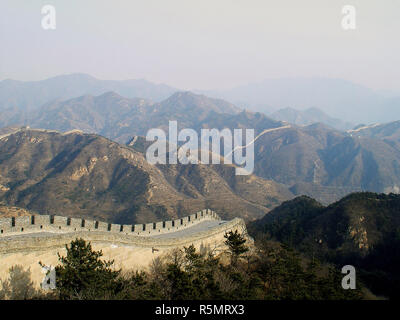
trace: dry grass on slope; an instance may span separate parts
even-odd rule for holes
[[[27,216],[34,215],[37,214],[33,212],[19,207],[9,206],[5,205],[4,203],[0,203],[0,218],[16,217],[23,216]]]

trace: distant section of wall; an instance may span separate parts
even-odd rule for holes
[[[0,218],[0,237],[5,236],[17,235],[27,233],[45,232],[60,233],[66,233],[86,231],[91,232],[104,232],[119,233],[128,235],[147,236],[153,236],[157,234],[169,233],[184,229],[206,220],[220,220],[219,216],[213,211],[209,209],[205,209],[192,215],[175,220],[143,224],[127,225],[111,224],[99,221],[63,217],[52,215],[38,215],[9,218]]]

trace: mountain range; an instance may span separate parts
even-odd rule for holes
[[[257,177],[283,185],[288,192],[283,198],[292,195],[308,195],[327,205],[354,191],[399,192],[400,180],[400,126],[398,122],[370,125],[360,125],[351,130],[343,131],[351,125],[344,121],[329,116],[319,109],[311,108],[304,111],[287,108],[274,113],[271,118],[262,113],[242,109],[224,100],[186,91],[181,91],[162,85],[156,85],[139,80],[117,81],[104,81],[80,73],[34,82],[22,82],[7,80],[0,82],[0,128],[0,136],[10,130],[17,130],[21,126],[66,132],[79,129],[84,134],[94,134],[102,136],[123,145],[130,143],[128,147],[144,157],[145,146],[144,137],[149,129],[161,128],[168,132],[168,122],[175,119],[178,123],[178,129],[191,128],[197,131],[204,128],[254,129],[255,168],[253,173]],[[331,84],[330,95],[338,86],[351,95],[358,93],[363,97],[373,94],[364,88],[354,87],[349,83],[340,81],[320,82],[321,87]],[[173,174],[180,177],[187,170],[184,166]],[[316,83],[312,81],[298,87],[300,91]],[[273,87],[273,82],[266,82],[259,86],[260,93],[267,84]],[[209,165],[206,170],[213,170],[207,174],[214,175],[216,169]],[[295,86],[297,82],[293,81],[291,85]]]
[[[62,75],[38,81],[20,81],[8,79],[0,82],[0,110],[6,110],[12,108],[16,108],[20,110],[29,110],[37,108],[46,103],[57,100],[66,100],[84,95],[100,95],[108,91],[112,91],[130,98],[134,98],[138,97],[155,101],[160,101],[168,97],[178,90],[167,85],[161,84],[155,84],[143,79],[125,80],[121,81],[113,80],[100,80],[86,74],[78,73]]]
[[[48,214],[95,219],[116,223],[131,224],[175,219],[206,208],[216,211],[223,219],[242,218],[247,222],[249,233],[256,239],[278,241],[294,249],[312,261],[316,258],[322,262],[339,266],[351,264],[357,268],[357,278],[375,294],[391,298],[399,297],[400,237],[400,119],[400,114],[396,108],[400,100],[394,96],[388,97],[348,82],[322,79],[268,81],[224,92],[212,92],[199,94],[141,80],[115,81],[101,80],[82,74],[74,74],[34,82],[0,81],[0,213],[2,217]],[[254,129],[254,174],[240,176],[235,174],[236,165],[224,164],[223,149],[219,150],[222,164],[161,164],[151,165],[146,159],[146,149],[152,143],[144,138],[149,129],[160,128],[167,132],[170,120],[178,121],[178,129],[191,128],[198,132],[202,129]]]
[[[267,79],[259,82],[247,84],[226,90],[219,90],[199,91],[209,96],[225,99],[237,105],[253,111],[263,112],[269,114],[283,108],[289,107],[300,110],[305,110],[309,108],[317,108],[328,114],[345,122],[358,123],[362,123],[387,122],[400,119],[400,93],[394,93],[389,96],[384,92],[377,91],[349,81],[340,79],[316,77],[314,78],[287,78]]]
[[[11,119],[7,119],[7,115],[2,115],[0,122],[3,126],[18,125],[28,125],[32,127],[64,131],[78,129],[88,133],[97,133],[119,142],[124,143],[134,135],[145,135],[149,129],[160,127],[166,129],[168,125],[168,120],[177,120],[180,128],[197,128],[199,124],[217,113],[223,113],[234,114],[240,111],[237,107],[223,100],[209,98],[201,95],[195,95],[189,92],[178,92],[158,103],[139,98],[125,98],[114,92],[107,92],[98,96],[86,95],[64,101],[57,101],[48,103],[39,108],[27,113],[19,113]]]
[[[295,195],[304,194],[313,197],[326,204],[336,201],[350,192],[367,190],[377,192],[398,192],[400,184],[400,146],[395,134],[390,140],[387,135],[367,134],[368,130],[362,126],[348,132],[336,130],[326,125],[319,123],[301,126],[271,119],[262,113],[245,111],[226,101],[188,92],[176,92],[166,99],[159,102],[138,98],[126,98],[114,92],[107,92],[97,96],[87,95],[62,101],[50,102],[29,113],[29,117],[16,122],[7,122],[8,125],[28,125],[35,128],[41,128],[65,132],[77,129],[87,133],[96,133],[124,145],[134,137],[145,136],[150,128],[161,128],[168,132],[168,120],[178,120],[178,129],[191,128],[197,131],[203,128],[229,129],[246,128],[255,130],[255,164],[254,175],[283,184]],[[384,126],[397,128],[395,123]]]
[[[92,218],[118,223],[144,223],[181,217],[205,208],[216,210],[224,218],[242,217],[247,220],[258,218],[283,201],[293,197],[290,191],[280,184],[254,176],[235,176],[233,165],[163,165],[155,166],[149,164],[141,153],[132,148],[94,134],[86,134],[75,131],[64,133],[54,131],[14,128],[0,136],[0,200],[9,206],[16,206],[40,213]]]
[[[256,83],[252,83],[225,90],[191,90],[211,97],[223,99],[231,102],[243,109],[270,114],[280,109],[291,108],[302,111],[312,108],[316,108],[329,115],[346,123],[362,123],[389,122],[400,118],[400,93],[389,93],[371,89],[355,83],[341,79],[325,78],[289,78],[267,79]],[[156,84],[143,79],[121,80],[100,80],[86,74],[75,73],[67,75],[62,75],[38,81],[20,81],[8,79],[0,82],[0,112],[7,113],[7,117],[12,119],[16,114],[16,108],[20,113],[37,108],[46,103],[58,101],[63,101],[85,95],[97,96],[107,92],[111,91],[128,98],[139,98],[159,102],[166,99],[174,93],[183,90],[164,84]]]

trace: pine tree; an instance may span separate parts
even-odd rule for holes
[[[61,265],[56,267],[56,285],[61,299],[103,299],[114,295],[117,290],[119,285],[118,278],[120,270],[116,271],[112,269],[113,261],[103,261],[100,259],[103,255],[102,251],[96,251],[92,250],[91,244],[82,239],[77,239],[71,242],[70,246],[66,245],[67,254],[64,258],[58,254]]]
[[[246,241],[245,237],[239,233],[236,229],[235,232],[231,231],[227,233],[223,236],[227,239],[224,243],[228,246],[231,256],[231,262],[232,266],[236,266],[239,256],[245,253],[249,250],[247,246],[245,245]]]

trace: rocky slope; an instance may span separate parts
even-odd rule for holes
[[[0,203],[0,218],[5,218],[23,216],[29,216],[37,214],[36,212],[30,211],[23,208],[11,206],[8,206],[3,203]]]
[[[178,123],[178,129],[191,128],[199,132],[203,128],[255,129],[255,165],[254,174],[262,178],[284,184],[296,195],[307,195],[313,197],[326,204],[334,202],[350,192],[358,191],[389,192],[400,192],[400,143],[398,139],[397,123],[366,129],[357,129],[347,132],[338,131],[320,123],[302,127],[274,120],[261,113],[242,111],[226,101],[206,97],[188,92],[179,92],[158,103],[138,98],[125,98],[111,91],[98,96],[87,95],[65,101],[50,102],[30,115],[29,123],[34,127],[64,131],[78,129],[88,133],[96,133],[123,144],[130,142],[134,136],[145,136],[150,128],[161,128],[168,133],[168,122],[175,119]],[[146,144],[142,144],[143,151]]]
[[[8,135],[3,135],[0,141],[0,199],[7,204],[21,207],[41,213],[94,218],[121,223],[147,222],[187,215],[207,207],[216,211],[224,218],[243,217],[249,220],[260,217],[282,201],[293,196],[284,186],[253,176],[240,177],[234,175],[234,168],[222,165],[212,167],[204,165],[189,166],[181,165],[157,167],[149,164],[140,152],[97,135],[80,133],[76,131],[63,133],[41,130],[22,129]]]
[[[148,130],[152,128],[164,128],[168,133],[168,121],[176,119],[179,128],[196,128],[208,118],[220,113],[235,114],[241,110],[228,102],[186,92],[178,92],[159,103],[154,103],[148,100],[137,98],[129,99],[112,92],[108,92],[98,96],[86,95],[78,98],[46,104],[40,108],[30,120],[24,123],[36,128],[43,128],[64,131],[78,129],[88,133],[97,133],[121,143],[125,143],[134,135],[140,135],[145,136]]]
[[[390,194],[388,195],[365,192],[351,194],[337,202],[325,207],[313,199],[303,196],[283,203],[260,220],[252,222],[249,227],[250,233],[254,236],[265,236],[281,241],[312,257],[316,257],[321,260],[335,263],[340,266],[347,265],[353,265],[357,271],[358,277],[372,289],[374,293],[398,298],[400,287],[400,254],[399,250],[400,242],[400,195]]]

